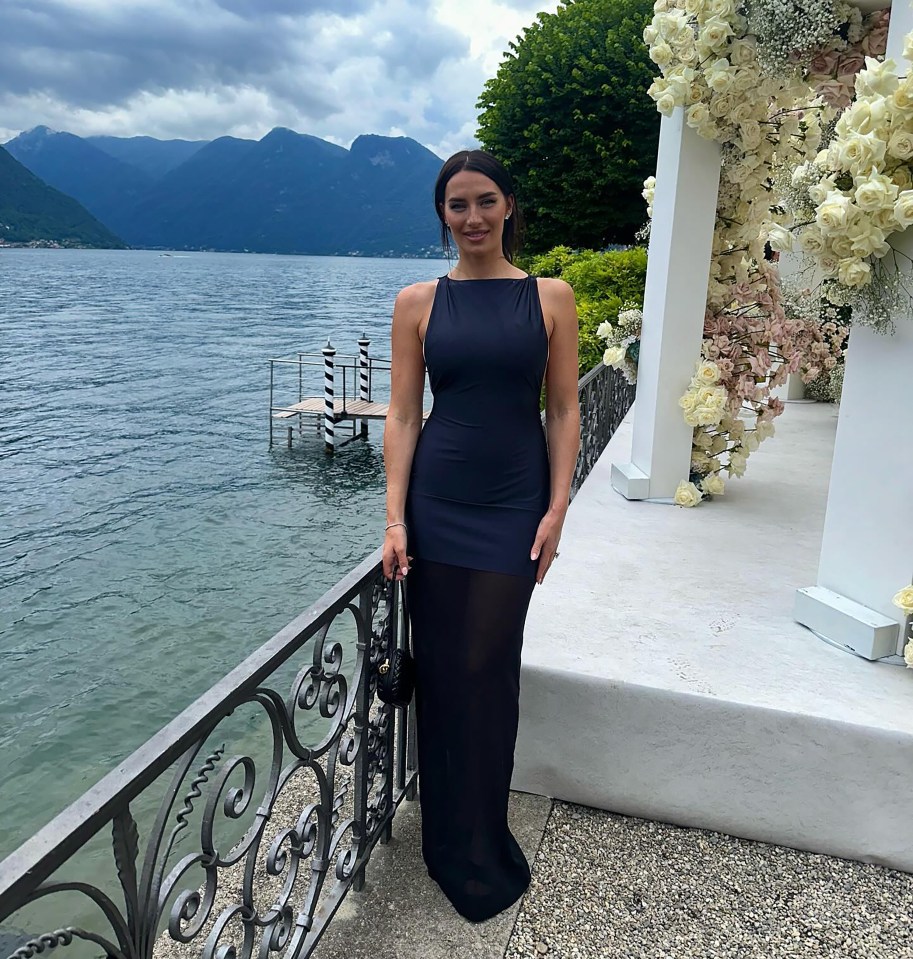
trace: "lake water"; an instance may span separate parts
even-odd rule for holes
[[[319,351],[329,336],[340,353],[356,353],[358,336],[367,331],[372,355],[387,356],[393,296],[402,285],[444,273],[447,264],[435,261],[207,254],[164,256],[156,252],[0,250],[0,859],[58,812],[375,549],[383,537],[382,423],[373,423],[368,441],[355,440],[329,458],[313,429],[291,449],[268,449],[269,358],[299,351]],[[314,367],[307,393],[322,392],[322,370]]]

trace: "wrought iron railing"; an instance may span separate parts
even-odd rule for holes
[[[390,635],[402,638],[399,590],[382,576],[379,548],[309,609],[271,639],[0,865],[0,946],[0,954],[23,959],[83,941],[89,955],[133,959],[179,959],[181,944],[192,943],[203,959],[265,959],[279,953],[297,959],[309,957],[346,893],[363,885],[365,867],[376,843],[388,840],[398,803],[414,797],[417,776],[413,711],[393,710],[376,699],[377,671]],[[600,364],[579,380],[582,443],[571,494],[575,494],[632,403],[634,391],[617,372]],[[246,710],[259,718],[265,731],[259,748],[230,723]],[[234,737],[241,750],[228,751],[226,741]]]
[[[618,370],[599,363],[578,380],[581,427],[581,445],[571,485],[571,500],[573,499],[633,403],[635,394],[635,387],[627,382]]]
[[[177,943],[194,943],[194,952],[210,959],[274,955],[309,956],[348,889],[360,887],[373,845],[388,838],[399,801],[413,796],[416,778],[413,716],[375,700],[377,668],[391,630],[401,636],[399,588],[383,579],[378,550],[332,589],[312,608],[286,627],[0,865],[0,925],[16,959],[26,959],[78,940],[93,944],[88,954],[130,959],[169,956]],[[229,716],[240,711],[257,712],[264,721],[266,748],[229,751],[221,738]],[[109,878],[116,874],[113,891],[96,864],[88,869],[78,856],[107,830],[111,836]],[[151,806],[147,795],[164,776],[164,796]],[[74,921],[74,894],[83,900],[75,909],[77,918],[91,917],[91,927]],[[66,912],[66,921],[55,920],[54,896]],[[295,677],[282,689],[277,679],[286,670]],[[10,928],[39,933],[13,939]]]

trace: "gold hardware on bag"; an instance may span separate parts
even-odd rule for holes
[[[389,660],[383,663],[379,668],[379,673],[384,676],[389,670]]]

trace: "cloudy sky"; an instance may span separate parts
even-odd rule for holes
[[[555,11],[558,0],[0,0],[0,142],[39,124],[79,134],[148,135],[163,138],[210,139],[224,134],[257,139],[277,125],[320,136],[347,146],[361,132],[412,136],[443,157],[474,142],[476,103],[485,79],[493,75],[507,46],[540,10]]]

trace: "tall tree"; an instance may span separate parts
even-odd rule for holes
[[[527,249],[538,253],[560,244],[576,247],[600,248],[610,243],[628,243],[647,218],[641,193],[644,179],[655,171],[660,116],[646,92],[656,72],[641,36],[652,15],[652,0],[569,0],[553,14],[541,13],[508,50],[496,76],[487,82],[479,102],[479,141],[509,167],[517,185],[518,197],[528,220]]]

